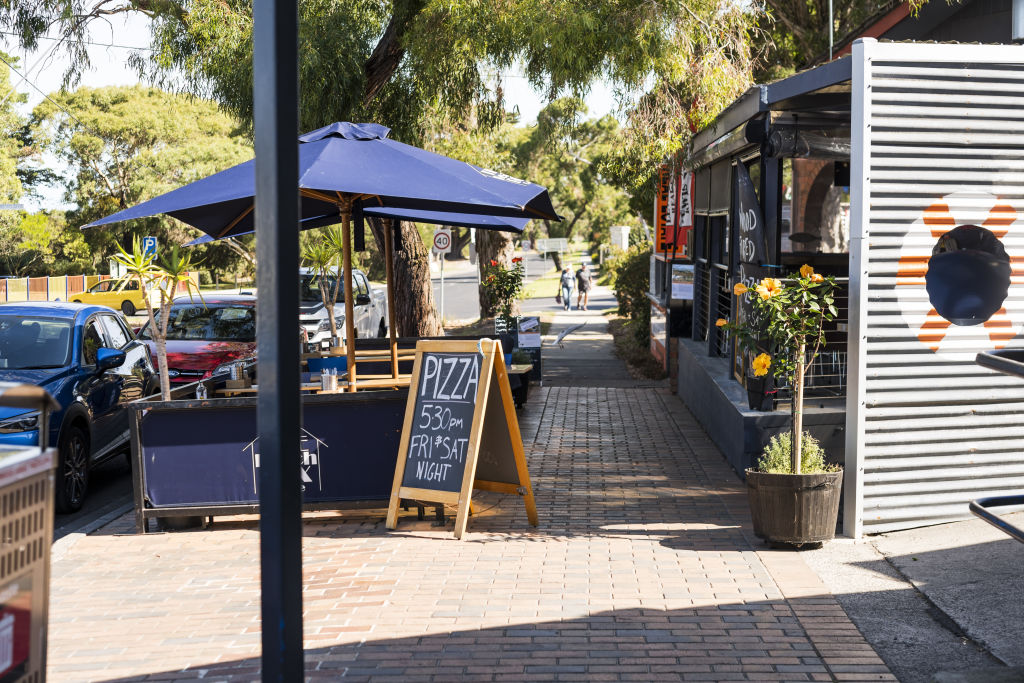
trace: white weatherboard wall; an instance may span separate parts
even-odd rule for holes
[[[851,126],[850,382],[848,396],[844,533],[853,536],[969,518],[968,502],[978,497],[1024,493],[1024,381],[981,368],[973,361],[978,351],[1024,346],[1024,139],[1024,47],[1006,46],[882,43],[867,38],[854,45]],[[982,326],[950,327],[931,309],[923,276],[938,236],[965,223],[987,227],[1000,238],[1012,262],[1011,286],[1003,310]]]

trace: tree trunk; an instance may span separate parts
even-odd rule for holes
[[[414,224],[401,221],[400,246],[396,245],[394,264],[395,320],[391,322],[399,336],[423,337],[443,335],[444,331],[437,311],[430,277],[429,254]],[[384,253],[385,243],[384,229],[390,229],[392,220],[370,219],[369,224],[379,249]]]
[[[477,241],[478,266],[480,274],[480,282],[483,283],[492,259],[505,268],[511,268],[514,249],[511,234],[492,230],[477,230]],[[480,314],[483,318],[495,316],[497,312],[497,302],[491,299],[481,283],[479,290]],[[518,315],[518,305],[513,313]]]
[[[792,404],[792,451],[791,456],[792,474],[801,474],[802,424],[802,410],[804,387],[804,370],[805,344],[801,340],[797,352],[796,357]]]
[[[170,385],[167,361],[166,339],[170,308],[173,298],[173,294],[168,298],[165,292],[161,291],[160,298],[160,319],[158,325],[155,321],[152,326],[153,336],[156,346],[161,387],[161,396],[163,401],[170,401]],[[152,311],[150,311],[150,320],[153,321]]]
[[[460,229],[452,226],[452,247],[450,253],[446,255],[446,260],[465,260],[461,253],[468,243],[469,244],[471,238],[470,229]]]

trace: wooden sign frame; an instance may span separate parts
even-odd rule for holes
[[[473,489],[520,495],[524,498],[528,519],[532,526],[538,526],[538,517],[520,432],[500,341],[483,339],[482,340],[422,341],[417,342],[415,358],[392,491],[386,521],[386,529],[397,528],[399,506],[402,498],[447,504],[457,506],[454,536],[461,539],[467,527]],[[478,353],[483,356],[464,469],[461,490],[456,492],[402,486],[408,456],[410,439],[420,381],[423,356],[428,353],[470,353]],[[476,474],[485,421],[502,418],[506,421],[518,479],[518,483],[478,480]],[[488,409],[492,378],[496,380],[504,415],[488,415]]]

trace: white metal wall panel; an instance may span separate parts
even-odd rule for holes
[[[1024,55],[1019,47],[997,46],[883,44],[869,40],[860,43],[854,72],[852,193],[855,247],[851,256],[851,348],[851,387],[848,399],[848,444],[846,534],[875,533],[966,518],[971,498],[1024,492],[1024,382],[978,367],[973,359],[980,350],[1024,346]],[[939,235],[963,224],[983,225],[999,236],[1012,262],[1011,286],[1003,309],[983,326],[949,326],[934,311],[926,293],[924,272]]]

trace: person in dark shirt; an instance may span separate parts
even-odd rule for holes
[[[577,309],[587,310],[589,295],[592,286],[591,273],[587,268],[587,264],[583,263],[575,275],[577,283]]]

